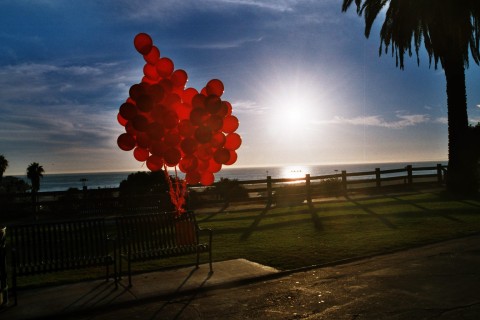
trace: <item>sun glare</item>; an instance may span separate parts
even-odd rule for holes
[[[273,115],[271,118],[272,122],[271,123],[272,130],[277,134],[288,137],[297,138],[302,136],[306,133],[311,122],[316,117],[316,112],[314,112],[315,97],[309,92],[298,92],[296,90],[292,92],[285,92],[274,98],[270,103],[272,106]]]

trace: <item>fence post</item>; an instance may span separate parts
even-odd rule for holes
[[[437,164],[437,181],[440,185],[443,181],[442,168],[442,165],[441,164]]]
[[[309,204],[312,202],[311,191],[311,187],[310,174],[306,174],[305,178],[306,194],[306,199]]]
[[[376,183],[376,187],[379,188],[381,187],[381,179],[380,168],[375,168],[375,175]]]
[[[413,181],[413,174],[412,165],[407,165],[407,177],[408,185],[412,185]]]
[[[267,206],[271,206],[273,203],[273,198],[272,185],[271,176],[267,176]]]
[[[344,192],[347,192],[347,172],[344,170],[342,170],[342,188]]]

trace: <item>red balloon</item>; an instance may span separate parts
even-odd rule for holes
[[[226,140],[224,145],[224,149],[225,148],[229,150],[237,150],[240,146],[242,142],[241,137],[236,133],[231,133],[226,136]]]
[[[183,70],[182,69],[178,69],[173,72],[171,76],[171,80],[174,87],[181,88],[183,89],[187,83],[188,77],[187,73]]]
[[[201,174],[201,176],[200,183],[205,186],[207,186],[212,185],[214,181],[214,177],[213,173],[209,172],[210,171],[206,171]]]
[[[148,85],[152,85],[156,83],[157,83],[158,80],[154,80],[149,78],[146,76],[144,76],[141,81],[142,84]]]
[[[129,90],[129,95],[132,99],[136,101],[139,97],[140,95],[145,94],[145,84],[135,84],[131,86]]]
[[[129,134],[128,133],[124,133],[120,135],[117,140],[117,143],[120,149],[124,151],[129,151],[135,148],[136,142],[135,138]]]
[[[158,171],[163,169],[164,163],[164,162],[161,156],[152,155],[147,159],[146,164],[148,169],[152,171]]]
[[[204,95],[200,94],[193,95],[191,103],[193,108],[205,108],[206,97]]]
[[[177,103],[181,103],[181,99],[179,95],[175,93],[171,92],[169,94],[165,96],[164,100],[164,104],[171,107],[175,104]],[[169,81],[168,79],[167,81]]]
[[[142,94],[136,99],[137,107],[141,112],[150,112],[152,109],[154,105],[154,101],[153,101],[152,97],[146,94]]]
[[[179,120],[178,116],[176,112],[172,110],[167,110],[163,116],[162,122],[166,129],[172,129],[174,128],[178,125],[179,121]]]
[[[225,101],[222,101],[219,109],[216,114],[217,115],[223,118],[229,115],[229,106],[228,108],[229,103]],[[230,112],[231,114],[231,111]]]
[[[205,107],[207,111],[211,114],[215,114],[215,113],[219,112],[222,107],[222,104],[220,98],[214,95],[211,95],[207,97],[205,101]]]
[[[161,77],[165,78],[169,77],[172,73],[174,69],[174,64],[172,60],[166,57],[159,59],[156,64],[156,68],[158,73]]]
[[[181,141],[180,146],[184,154],[189,155],[193,154],[197,149],[198,143],[194,138],[186,138]]]
[[[134,41],[134,45],[136,49],[140,54],[145,55],[146,55],[151,51],[153,44],[152,38],[147,34],[145,33],[140,33],[135,36]]]
[[[153,99],[154,103],[159,103],[164,98],[165,94],[163,87],[160,84],[156,83],[155,84],[147,86],[145,89],[145,93],[151,97]]]
[[[226,133],[231,133],[237,130],[239,126],[239,122],[237,117],[233,116],[226,116],[223,121],[223,126],[222,131]]]
[[[196,171],[194,171],[186,173],[185,178],[186,182],[190,185],[195,185],[199,183],[201,178],[201,177],[200,173]]]
[[[230,116],[232,113],[232,106],[230,102],[226,101],[222,101],[222,104],[225,106],[227,110],[226,111],[226,115],[224,116]],[[222,111],[223,110],[219,111],[222,112]]]
[[[136,106],[131,103],[126,102],[121,105],[119,109],[119,112],[122,117],[127,120],[131,120],[137,114],[136,107]]]
[[[209,127],[205,126],[199,126],[195,131],[194,136],[197,141],[202,144],[210,142],[213,136],[212,130]]]
[[[134,158],[138,161],[142,162],[146,161],[149,157],[149,151],[146,149],[138,147],[137,146],[134,150],[133,155],[134,153]]]
[[[209,166],[207,170],[213,173],[216,173],[220,171],[222,167],[222,164],[217,163],[212,157],[209,162]]]
[[[209,164],[209,160],[201,160],[197,158],[198,160],[198,170],[199,172],[203,172],[207,170],[208,170]]]
[[[163,141],[156,141],[158,142],[153,142],[150,147],[150,151],[152,155],[155,155],[163,158],[163,156],[165,152],[168,148]]]
[[[180,120],[185,120],[190,118],[190,114],[192,109],[189,104],[183,103],[178,102],[173,105],[174,111],[175,109],[177,113]]]
[[[198,91],[196,89],[192,88],[188,88],[182,91],[181,97],[183,102],[188,104],[191,105],[193,97],[198,94]]]
[[[137,132],[136,138],[137,144],[140,147],[147,149],[149,148],[151,144],[148,135],[144,132]]]
[[[208,144],[202,144],[197,147],[197,149],[196,153],[195,153],[199,160],[208,161],[213,156],[213,152],[212,147]],[[208,164],[207,162],[206,168],[208,168]]]
[[[176,166],[179,162],[181,158],[181,152],[176,148],[168,148],[165,152],[163,157],[166,165],[170,167],[172,167]]]
[[[223,118],[219,116],[214,114],[215,115],[211,115],[208,119],[206,123],[209,128],[214,132],[220,131],[222,129],[223,125]]]
[[[178,130],[181,136],[184,137],[192,137],[195,131],[195,127],[193,125],[190,120],[182,120],[178,125]]]
[[[127,124],[126,122],[125,129],[126,133],[127,133],[134,137],[135,136],[137,135],[137,131],[133,128],[133,125],[131,121],[130,120]]]
[[[212,147],[216,148],[220,148],[224,146],[226,140],[225,136],[222,132],[218,132],[214,134],[211,140],[211,143]]]
[[[220,164],[224,164],[227,163],[230,159],[230,151],[224,148],[221,148],[216,150],[213,156],[214,161]]]
[[[186,156],[182,158],[179,163],[179,168],[182,172],[187,173],[193,172],[193,171],[197,170],[198,166],[198,161],[196,157],[192,156]]]
[[[211,79],[207,84],[205,88],[208,95],[214,95],[218,97],[219,97],[223,94],[224,90],[224,87],[223,82],[217,79]]]
[[[157,141],[164,137],[165,133],[165,129],[164,128],[160,123],[156,122],[153,122],[149,124],[147,129],[147,133],[150,139],[154,141]]]
[[[118,121],[120,125],[125,126],[128,122],[128,120],[124,119],[120,113],[118,113],[117,116],[117,121]]]
[[[155,81],[159,79],[159,75],[155,66],[156,65],[154,65],[147,63],[144,66],[143,71],[144,75],[148,78]]]
[[[136,131],[143,132],[147,131],[148,127],[148,121],[146,117],[142,115],[136,115],[132,120],[133,127]]]
[[[190,115],[190,120],[193,125],[198,126],[202,125],[204,121],[208,119],[208,113],[205,109],[201,108],[195,108],[191,110]]]
[[[226,162],[225,165],[231,165],[235,163],[237,159],[237,157],[238,157],[236,152],[231,150],[230,151],[230,157],[229,161]]]
[[[170,131],[165,134],[164,139],[165,144],[170,147],[175,147],[179,145],[181,140],[181,137],[177,130],[173,131]]]
[[[158,82],[158,83],[163,89],[165,93],[170,93],[172,91],[173,87],[173,85],[170,79],[163,79]]]
[[[160,57],[160,53],[159,49],[155,46],[153,45],[149,53],[145,55],[144,56],[145,61],[150,64],[155,65],[158,60]]]

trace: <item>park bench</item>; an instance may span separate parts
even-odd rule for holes
[[[29,276],[76,269],[105,266],[106,270],[106,278],[108,282],[110,275],[109,267],[113,264],[115,285],[117,288],[117,272],[115,260],[116,252],[115,243],[111,244],[107,233],[104,219],[85,219],[85,220],[39,223],[24,225],[14,225],[9,228],[12,252],[12,293],[15,298],[15,305],[17,305],[17,276]]]
[[[122,275],[122,260],[126,260],[127,266],[129,286],[132,286],[131,271],[131,263],[192,254],[196,254],[196,266],[198,269],[201,252],[208,252],[209,256],[210,272],[212,272],[212,255],[211,251],[212,243],[212,231],[209,229],[201,229],[198,225],[193,212],[189,211],[177,216],[174,212],[169,212],[142,214],[116,217],[117,233],[120,254],[119,265],[119,274]],[[208,238],[208,242],[200,243],[200,233],[205,233]]]

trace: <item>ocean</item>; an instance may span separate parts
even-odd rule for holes
[[[252,180],[264,180],[268,175],[274,179],[289,178],[299,178],[309,174],[313,177],[316,176],[339,173],[344,170],[348,172],[361,172],[374,171],[375,167],[382,170],[397,169],[405,168],[408,164],[414,167],[430,167],[438,164],[447,165],[446,161],[433,161],[429,162],[408,162],[386,163],[350,164],[309,165],[284,166],[262,167],[247,167],[237,168],[233,167],[225,168],[214,175],[217,182],[221,178],[237,179],[241,181]],[[111,172],[89,173],[45,174],[41,182],[40,192],[65,191],[71,188],[75,188],[82,189],[84,183],[89,189],[108,188],[115,188],[119,187],[121,181],[126,179],[131,172]],[[29,180],[24,176],[16,176],[23,179],[29,184]],[[180,172],[179,176],[183,179],[183,174]],[[173,168],[169,173],[174,174]]]

